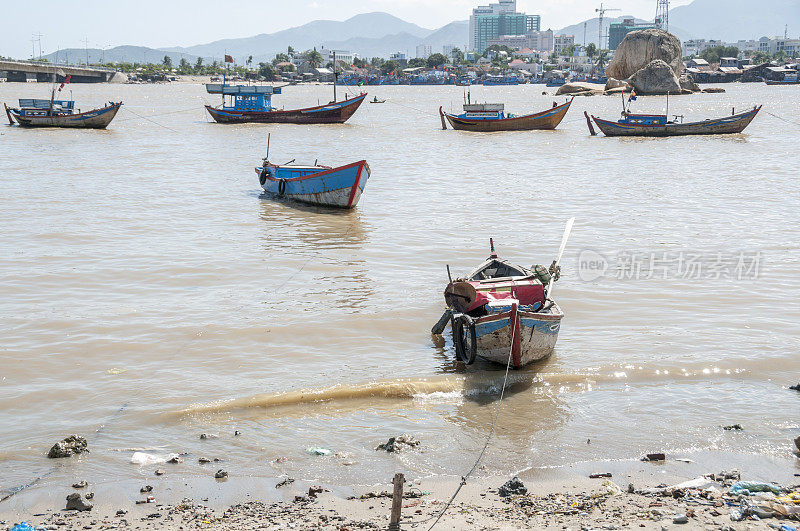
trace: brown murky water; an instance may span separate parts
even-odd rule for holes
[[[31,130],[1,127],[0,264],[0,489],[7,491],[45,474],[40,486],[77,473],[94,479],[139,477],[154,468],[130,465],[131,448],[191,453],[179,470],[187,476],[207,474],[195,457],[223,457],[232,475],[274,476],[282,474],[343,484],[382,482],[399,468],[415,475],[461,474],[470,466],[489,429],[503,372],[482,362],[467,368],[454,363],[451,341],[436,343],[428,332],[441,312],[446,263],[461,274],[483,260],[492,236],[502,256],[525,265],[552,261],[567,217],[577,217],[555,296],[566,313],[556,354],[543,364],[513,373],[484,470],[503,472],[596,459],[634,459],[654,449],[691,456],[709,450],[760,454],[771,460],[790,456],[789,440],[800,432],[797,394],[784,389],[799,378],[800,198],[795,157],[800,127],[762,113],[742,136],[621,140],[588,136],[582,112],[617,117],[621,101],[604,97],[577,99],[558,131],[483,135],[441,130],[436,110],[461,102],[461,87],[370,87],[370,93],[389,100],[385,105],[366,104],[343,126],[224,126],[206,122],[201,105],[213,101],[200,86],[74,85],[79,107],[122,99],[126,105],[107,131]],[[373,173],[360,206],[350,213],[307,207],[262,197],[252,168],[263,156],[267,132],[272,132],[271,160],[337,164],[367,158]],[[766,111],[799,121],[800,89],[730,84],[725,94],[672,97],[670,112],[703,119],[764,102]],[[541,110],[553,103],[540,86],[472,88],[472,98],[505,101],[510,112]],[[53,462],[43,456],[55,440],[73,432],[87,435],[92,451],[90,459]],[[330,87],[290,87],[277,101],[289,108],[329,100]],[[376,444],[405,431],[422,439],[422,450],[393,456],[373,451]],[[46,85],[0,84],[0,100],[45,96]],[[665,107],[662,98],[640,98],[634,109],[655,112]],[[338,456],[310,456],[307,447],[330,447]],[[745,432],[723,432],[721,424],[745,425]],[[201,442],[199,433],[220,435]]]

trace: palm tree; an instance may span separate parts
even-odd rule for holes
[[[599,50],[598,55],[597,64],[601,71],[603,70],[607,60],[609,50]]]

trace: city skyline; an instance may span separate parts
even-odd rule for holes
[[[463,0],[443,0],[433,3],[420,0],[374,0],[370,2],[351,0],[304,0],[301,6],[274,1],[232,0],[223,8],[207,0],[177,0],[164,4],[153,0],[123,1],[110,4],[96,0],[87,0],[78,5],[70,5],[66,14],[58,17],[27,17],[27,8],[19,2],[6,7],[8,18],[30,23],[13,24],[0,38],[0,56],[23,58],[38,56],[40,46],[43,55],[65,48],[107,48],[123,45],[137,45],[159,48],[195,45],[228,38],[237,38],[276,32],[317,20],[343,20],[362,13],[381,11],[428,29],[434,29],[457,20],[468,20],[473,8],[479,5],[487,5],[489,1]],[[558,29],[596,16],[594,9],[600,4],[594,0],[517,0],[517,10],[542,16],[542,28]],[[612,0],[613,5],[624,13],[647,19],[655,15],[655,0]],[[40,11],[64,13],[64,5],[51,0],[43,0]],[[220,14],[237,21],[236,25],[219,23]],[[691,0],[672,0],[671,6],[687,5]]]

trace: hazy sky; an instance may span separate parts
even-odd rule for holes
[[[359,13],[384,11],[427,28],[435,28],[456,20],[466,20],[475,5],[490,3],[486,1],[470,0],[226,0],[221,1],[201,0],[42,0],[30,3],[19,0],[0,0],[5,21],[0,36],[0,55],[21,58],[30,57],[32,50],[31,35],[41,33],[42,52],[46,54],[61,48],[82,48],[86,37],[89,47],[97,48],[131,44],[153,47],[182,46],[205,43],[224,38],[246,37],[262,33],[270,33],[319,19],[342,20]],[[556,29],[594,17],[600,0],[518,0],[518,10],[541,15],[543,27]],[[656,0],[604,0],[605,6],[623,9],[608,15],[630,14],[645,19],[652,19],[655,13]],[[672,0],[671,6],[687,4],[691,0]]]

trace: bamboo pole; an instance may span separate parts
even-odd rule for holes
[[[400,523],[403,495],[404,475],[401,473],[396,473],[393,480],[394,489],[393,491],[392,506],[390,518],[389,531],[400,531]]]

